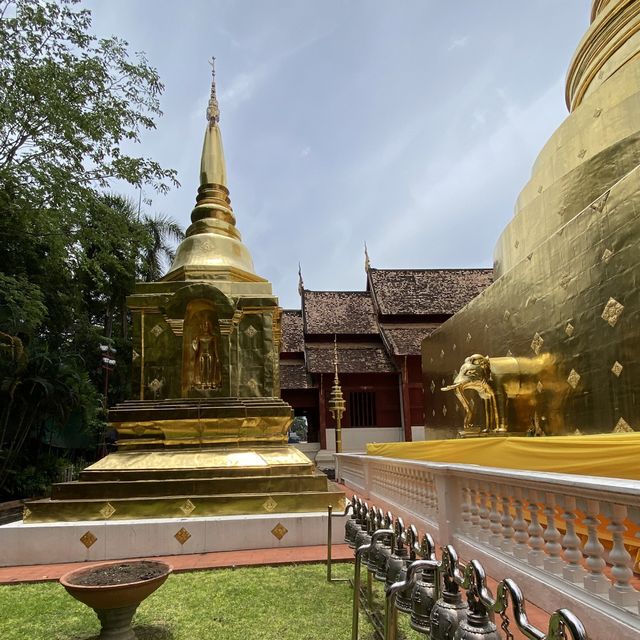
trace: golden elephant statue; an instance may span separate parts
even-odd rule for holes
[[[532,358],[518,357],[492,357],[474,354],[466,358],[452,384],[442,388],[442,391],[454,391],[465,412],[463,435],[486,433],[503,434],[509,432],[522,433],[527,432],[532,435],[554,435],[564,432],[563,408],[568,386],[558,383],[552,355],[542,354]],[[469,391],[475,391],[484,402],[484,425],[473,425],[474,405],[472,398],[465,394]]]

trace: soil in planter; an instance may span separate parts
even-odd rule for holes
[[[133,563],[121,563],[108,566],[95,568],[76,576],[68,582],[73,585],[82,586],[101,586],[125,584],[153,579],[163,575],[166,571],[166,567],[154,562],[144,561]]]

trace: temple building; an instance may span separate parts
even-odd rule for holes
[[[335,451],[335,422],[327,409],[334,373],[334,338],[337,342],[340,383],[346,399],[346,411],[342,421],[344,451],[363,450],[367,442],[420,440],[424,438],[425,410],[423,396],[420,351],[423,339],[492,283],[492,269],[378,269],[370,267],[368,257],[365,263],[366,287],[361,291],[316,291],[305,288],[300,277],[301,309],[283,311],[280,368],[282,398],[294,408],[295,415],[306,418],[308,429],[307,452]]]

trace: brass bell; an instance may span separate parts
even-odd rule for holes
[[[370,545],[372,536],[375,529],[376,509],[377,508],[373,507],[367,510],[366,530],[362,534],[362,542],[358,546],[358,548],[363,545]],[[368,559],[370,548],[362,554],[362,564],[366,566]],[[356,541],[360,538],[360,534],[357,535]]]
[[[353,536],[348,543],[350,548],[356,549],[356,537],[359,532],[363,530],[363,514],[365,503],[361,499],[357,498],[357,502],[355,506],[354,511],[356,515],[355,523],[353,527],[350,531],[350,535]]]
[[[357,517],[358,516],[357,511],[359,501],[356,495],[354,494],[351,500],[351,510],[350,517],[345,524],[345,535],[344,540],[351,548],[355,538],[358,528]]]
[[[372,546],[365,559],[364,559],[366,566],[369,571],[375,571],[377,559],[381,548],[386,543],[379,538]],[[381,509],[373,506],[374,518],[373,532],[385,528],[383,525],[383,513]]]
[[[492,619],[492,610],[495,602],[486,584],[486,576],[483,566],[476,560],[471,560],[465,571],[463,586],[467,591],[468,612],[465,620],[461,621],[454,635],[454,640],[502,640],[502,637]]]
[[[430,640],[452,640],[460,623],[466,619],[468,609],[460,591],[460,585],[463,581],[458,564],[458,558],[457,553],[451,545],[447,545],[443,550],[442,563],[443,590],[441,596],[433,606],[430,616]]]
[[[439,576],[435,570],[423,570],[413,590],[412,597],[410,627],[419,632],[428,634],[430,631],[430,617],[431,611],[440,594],[439,581]],[[418,553],[419,557],[426,560],[436,560],[435,544],[431,535],[426,532],[422,538]]]
[[[386,578],[386,573],[388,560],[392,552],[392,541],[390,538],[385,540],[383,544],[379,548],[378,554],[376,558],[375,567],[374,578],[378,581],[384,582]],[[390,529],[394,520],[394,518],[391,512],[387,512],[384,518],[384,526],[386,529]]]
[[[408,560],[400,571],[399,581],[405,581],[409,565],[415,563],[417,551],[419,551],[418,540],[418,533],[415,526],[411,525],[406,533],[409,556]],[[412,608],[412,600],[413,588],[404,591],[400,591],[397,596],[395,605],[398,610],[406,613],[410,613]]]
[[[361,505],[359,522],[360,528],[357,532],[354,541],[354,549],[356,550],[364,544],[364,541],[368,534],[367,529],[368,523],[369,509],[368,504],[365,502]],[[370,538],[366,543],[367,545],[370,539]]]
[[[385,592],[393,584],[399,580],[400,572],[408,560],[409,556],[408,552],[405,546],[405,530],[402,518],[398,517],[395,521],[394,528],[395,535],[394,535],[392,552],[388,560],[385,582]]]

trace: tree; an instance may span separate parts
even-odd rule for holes
[[[175,180],[175,172],[162,168],[153,160],[127,155],[122,148],[122,142],[139,142],[141,131],[155,127],[154,118],[160,115],[159,96],[163,89],[156,70],[149,65],[143,53],[131,58],[125,42],[117,38],[98,39],[90,33],[91,15],[88,10],[74,10],[78,0],[59,0],[55,3],[35,0],[0,0],[0,176],[7,185],[28,184],[30,197],[36,206],[54,208],[62,215],[68,210],[80,209],[87,190],[109,186],[111,180],[120,179],[139,185],[147,183],[164,192]]]
[[[91,13],[78,6],[77,0],[0,0],[0,251],[0,491],[19,454],[45,423],[65,424],[71,411],[83,412],[85,425],[93,422],[99,402],[99,341],[111,334],[121,351],[115,400],[126,394],[127,362],[130,349],[125,301],[136,279],[157,273],[158,256],[171,250],[168,241],[178,230],[169,219],[139,220],[117,197],[103,194],[116,179],[141,187],[149,185],[162,193],[176,183],[175,173],[150,159],[130,153],[143,131],[155,128],[155,119],[160,116],[159,98],[163,88],[157,73],[142,54],[130,55],[127,43],[117,38],[97,39],[91,32]]]

